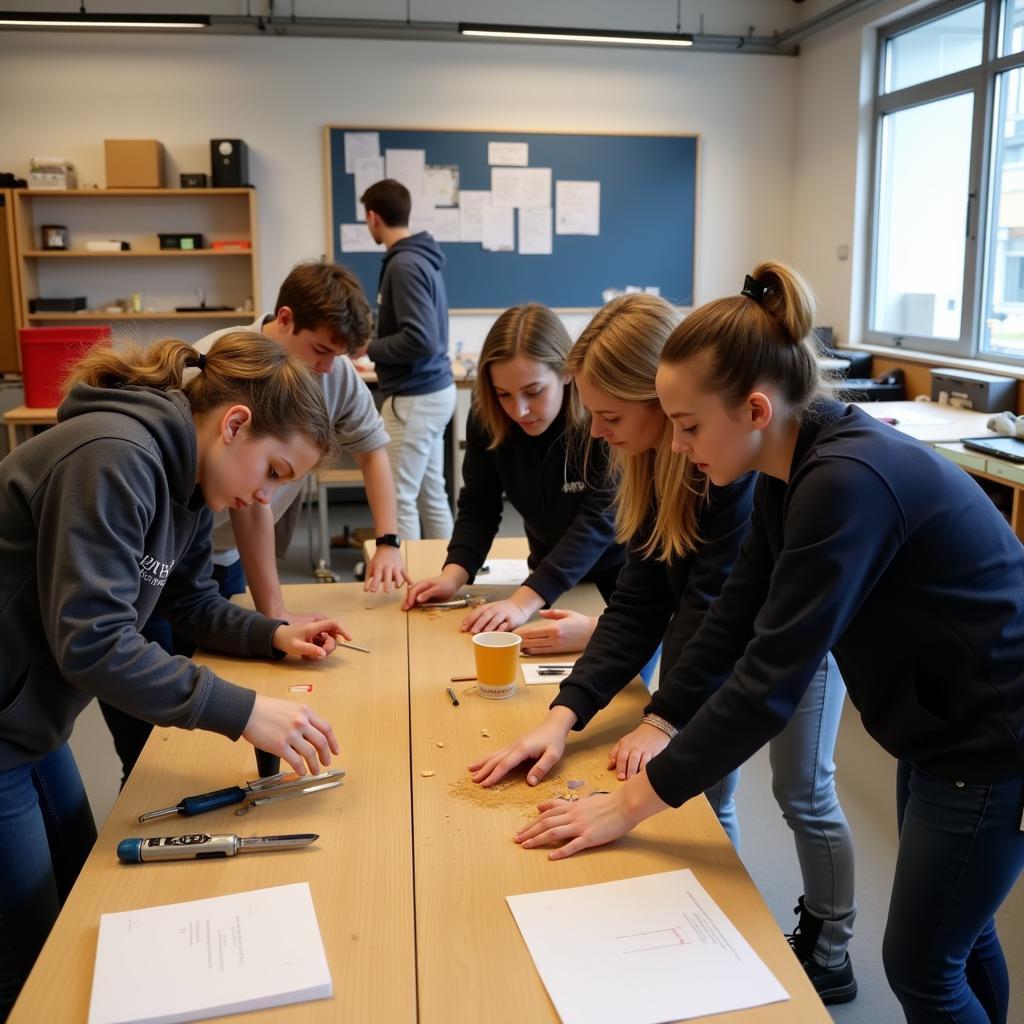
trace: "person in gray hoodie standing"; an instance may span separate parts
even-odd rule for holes
[[[210,650],[235,656],[324,658],[347,633],[334,619],[296,625],[242,609],[220,596],[211,574],[211,512],[270,500],[279,484],[309,471],[334,444],[322,389],[309,370],[273,340],[243,330],[218,341],[206,356],[180,340],[162,342],[145,353],[94,348],[74,370],[55,426],[17,448],[0,463],[0,724],[0,1018],[4,1021],[96,837],[91,811],[67,741],[76,717],[95,696],[155,725],[206,729],[281,756],[300,774],[316,771],[340,750],[330,725],[301,704],[255,694],[182,657],[173,657],[139,633],[158,604],[177,630]]]
[[[376,335],[365,350],[375,364],[385,402],[381,411],[390,438],[389,453],[395,481],[400,535],[407,539],[450,538],[454,523],[444,481],[443,433],[454,412],[456,396],[448,351],[448,306],[443,276],[444,255],[429,232],[410,233],[411,194],[403,184],[387,178],[369,187],[360,198],[366,210],[367,226],[375,241],[387,247],[380,278]]]

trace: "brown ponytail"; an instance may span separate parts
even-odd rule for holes
[[[242,404],[251,410],[253,436],[272,436],[285,440],[300,431],[326,456],[334,446],[334,432],[320,383],[308,368],[276,342],[259,333],[239,329],[220,337],[205,356],[183,341],[170,339],[155,343],[147,349],[96,347],[72,367],[64,386],[65,394],[78,384],[104,388],[142,386],[163,390],[180,389],[187,397],[194,414],[200,415],[225,405]],[[186,383],[186,370],[192,367],[197,369]]]
[[[813,295],[802,275],[779,261],[764,261],[757,265],[740,295],[716,300],[699,307],[680,324],[663,348],[662,363],[674,364],[703,356],[704,389],[719,393],[726,404],[737,405],[760,384],[769,383],[777,387],[798,417],[803,414],[814,399],[829,392],[829,387],[818,366],[816,349],[812,334],[815,310]]]

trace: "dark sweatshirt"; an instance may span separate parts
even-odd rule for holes
[[[551,707],[564,706],[574,711],[578,719],[573,728],[579,731],[636,676],[662,642],[659,677],[665,677],[700,624],[710,604],[720,594],[748,530],[756,474],[750,474],[724,488],[711,486],[698,518],[699,543],[697,549],[685,557],[664,561],[639,550],[652,531],[654,514],[628,546],[626,563],[619,575],[613,595],[599,619],[595,631],[569,676],[563,681]]]
[[[647,768],[649,780],[661,799],[676,806],[725,776],[785,726],[826,653],[831,649],[868,733],[889,753],[943,779],[979,783],[1008,779],[1024,771],[1024,548],[975,481],[952,463],[852,406],[819,402],[800,430],[788,484],[763,475],[756,486],[751,529],[727,585],[649,706],[682,729]]]
[[[273,657],[272,634],[280,623],[221,599],[211,576],[210,513],[196,484],[198,447],[190,407],[183,394],[136,387],[113,389],[78,385],[59,408],[59,424],[15,449],[0,465],[0,687],[0,770],[38,759],[65,743],[77,715],[94,695],[141,719],[161,725],[207,729],[237,740],[246,725],[255,700],[255,692],[233,685],[184,657],[172,657],[138,633],[158,603],[179,630],[207,648],[228,654]]]
[[[473,582],[497,533],[503,510],[503,492],[522,517],[529,547],[530,576],[523,582],[551,605],[565,592],[583,580],[595,582],[607,600],[626,557],[622,546],[616,543],[612,507],[613,494],[607,478],[607,450],[603,444],[593,444],[587,454],[579,444],[569,452],[564,418],[561,414],[541,436],[532,438],[516,425],[495,450],[488,450],[489,437],[472,411],[468,417],[462,487],[458,499],[457,516],[445,563],[463,566]]]
[[[376,337],[369,345],[368,354],[375,365],[380,389],[385,396],[412,396],[434,393],[452,385],[453,380],[448,352],[448,305],[441,269],[444,263],[444,255],[428,232],[420,232],[395,243],[384,255],[379,286]]]

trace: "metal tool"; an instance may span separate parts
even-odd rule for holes
[[[235,834],[212,835],[199,833],[167,837],[143,838],[128,838],[119,842],[116,854],[122,863],[138,863],[154,861],[190,859],[207,859],[233,856],[238,853],[268,851],[297,848],[310,845],[319,838],[318,834],[295,834],[289,835],[241,837]]]
[[[176,805],[144,813],[137,820],[142,823],[175,815],[190,816],[238,803],[243,805],[235,810],[236,815],[244,815],[251,807],[301,796],[339,786],[346,772],[339,769],[322,772],[317,775],[299,776],[292,772],[285,772],[248,782],[243,786],[235,786],[184,798]]]
[[[444,601],[429,601],[416,605],[417,608],[425,610],[438,609],[468,608],[485,603],[485,598],[468,594],[462,597]]]

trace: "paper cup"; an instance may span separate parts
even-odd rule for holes
[[[482,632],[473,636],[478,692],[484,698],[501,700],[511,698],[515,692],[519,669],[519,652],[522,638],[513,632]]]

